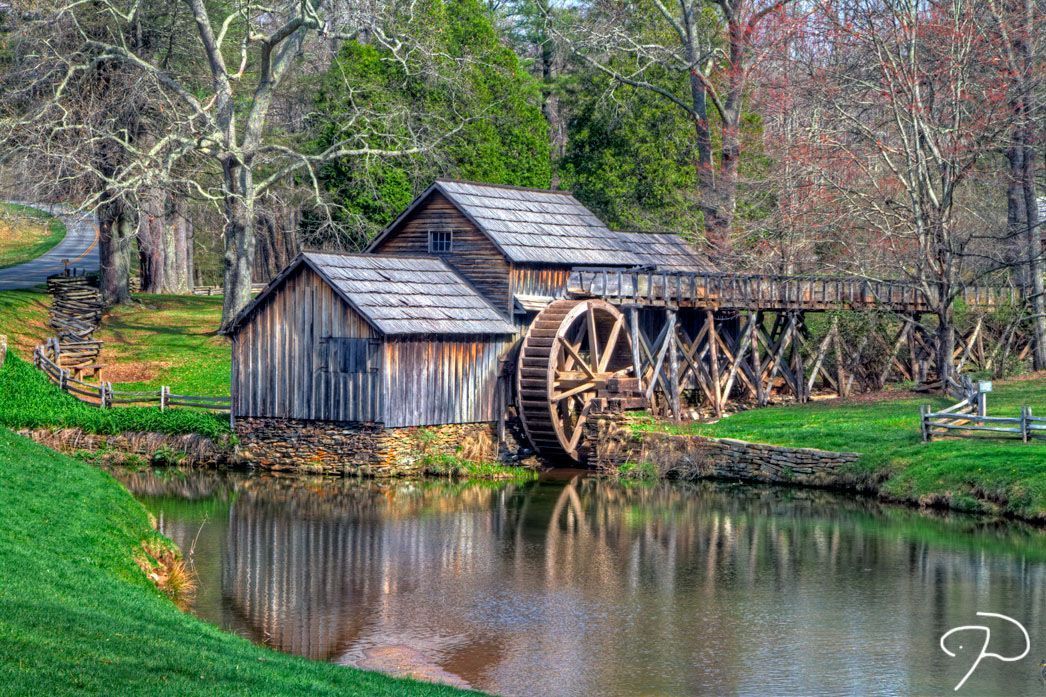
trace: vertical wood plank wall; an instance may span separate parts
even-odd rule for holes
[[[510,291],[513,295],[517,294],[562,297],[565,293],[570,275],[570,267],[512,264],[510,271]]]
[[[498,417],[496,399],[499,359],[510,343],[506,338],[491,337],[473,341],[420,337],[389,339],[385,345],[385,425],[390,427],[495,421]]]
[[[256,416],[343,421],[382,421],[383,394],[381,372],[343,373],[322,363],[321,339],[327,337],[380,338],[371,326],[334,293],[332,288],[308,268],[303,267],[282,284],[241,328],[233,345],[233,397],[236,416]]]
[[[507,314],[511,313],[512,296],[509,290],[509,265],[492,241],[481,232],[442,194],[435,192],[374,249],[374,253],[419,256],[435,256],[444,260],[465,278],[500,311]],[[452,252],[431,255],[428,250],[428,230],[450,231],[452,235]]]

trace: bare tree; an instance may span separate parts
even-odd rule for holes
[[[1037,154],[1035,146],[1037,121],[1042,115],[1042,105],[1036,101],[1042,66],[1037,64],[1036,43],[1041,40],[1042,28],[1038,23],[1042,11],[1034,0],[988,0],[993,25],[1011,81],[1010,104],[1012,119],[1010,139],[1005,152],[1009,168],[1007,186],[1007,220],[1011,239],[1019,242],[1015,245],[1019,252],[1015,266],[1025,268],[1021,274],[1034,314],[1032,322],[1034,339],[1033,364],[1036,370],[1046,370],[1046,293],[1044,289],[1045,264],[1040,226],[1038,198],[1036,194]]]
[[[125,134],[118,142],[126,162],[101,177],[110,196],[95,194],[94,201],[124,199],[150,188],[184,188],[220,207],[224,220],[224,299],[222,324],[225,329],[250,299],[251,273],[254,261],[257,200],[290,175],[303,178],[321,199],[314,167],[337,158],[395,157],[422,152],[461,126],[455,114],[420,122],[409,112],[375,115],[367,104],[359,104],[359,120],[350,119],[340,139],[321,152],[308,152],[272,122],[272,107],[289,75],[309,63],[303,57],[310,41],[316,45],[360,38],[382,45],[395,60],[413,69],[425,64],[425,32],[411,24],[415,8],[410,0],[376,3],[360,0],[338,3],[315,0],[285,0],[264,6],[234,1],[226,5],[187,0],[176,6],[193,28],[192,40],[184,48],[189,54],[171,62],[154,53],[140,50],[128,37],[141,14],[173,5],[155,0],[100,0],[92,3],[70,2],[36,17],[35,22],[60,22],[73,30],[51,48],[68,78],[58,83],[45,101],[53,109],[72,82],[101,65],[114,65],[153,84],[169,105],[164,131],[147,140]],[[38,118],[47,107],[19,113],[22,122]],[[396,35],[396,27],[415,30]],[[105,33],[95,30],[100,23],[109,28]]]
[[[994,177],[989,155],[997,150],[1009,123],[1005,78],[992,67],[995,48],[980,26],[977,4],[969,0],[857,0],[844,6],[827,2],[820,17],[824,27],[817,34],[831,46],[817,45],[810,52],[808,92],[818,92],[818,122],[808,152],[822,183],[849,218],[846,243],[855,260],[864,260],[868,273],[906,274],[925,294],[937,319],[936,345],[938,369],[944,386],[951,377],[955,332],[955,301],[971,281],[1006,264],[1000,241],[978,211],[979,179]]]
[[[773,42],[760,35],[766,19],[785,6],[790,0],[648,0],[635,3],[620,3],[613,0],[594,0],[579,5],[571,2],[557,15],[548,14],[551,22],[558,17],[577,18],[554,29],[557,36],[583,60],[612,79],[616,85],[651,91],[681,108],[693,125],[697,155],[696,166],[700,207],[703,213],[705,235],[709,244],[723,255],[733,252],[733,228],[737,200],[738,167],[741,154],[740,126],[751,69]],[[672,76],[672,84],[666,84],[661,75]],[[778,35],[785,33],[784,24],[778,24]],[[714,137],[714,125],[719,127],[718,139]]]

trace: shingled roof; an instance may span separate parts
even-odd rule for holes
[[[632,266],[639,262],[638,257],[628,249],[618,235],[607,228],[605,224],[569,193],[554,191],[446,180],[438,180],[421,194],[403,214],[375,239],[368,251],[374,250],[380,242],[434,192],[442,194],[485,234],[490,238],[510,262],[539,264]]]
[[[699,251],[681,236],[673,233],[618,232],[630,250],[642,259],[640,264],[671,272],[714,272],[718,270],[708,257]]]
[[[421,258],[364,254],[337,254],[308,252],[302,254],[276,277],[258,297],[240,313],[232,327],[238,327],[269,294],[288,276],[303,264],[315,271],[351,306],[377,330],[386,335],[437,334],[476,335],[511,334],[515,330],[491,304],[441,260],[433,257]]]

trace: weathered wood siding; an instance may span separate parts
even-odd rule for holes
[[[384,369],[386,416],[385,425],[390,427],[497,421],[498,416],[498,381],[499,359],[508,347],[508,340],[492,337],[473,341],[434,337],[391,338],[385,345],[385,364]]]
[[[571,267],[564,266],[512,264],[510,271],[510,289],[512,294],[534,295],[558,297],[564,296],[570,276]]]
[[[244,324],[233,343],[233,406],[236,417],[260,416],[341,421],[381,421],[383,404],[380,351],[380,338],[369,324],[336,295],[333,289],[308,268],[303,267],[282,284]],[[344,372],[346,366],[359,366],[364,356],[347,356],[346,352],[367,350],[367,340],[374,341],[372,351],[379,352],[371,370]],[[331,337],[351,340],[332,348]]]
[[[421,255],[436,256],[443,259],[464,277],[500,311],[510,313],[512,299],[509,287],[509,264],[491,240],[481,232],[455,207],[441,193],[435,192],[422,203],[387,236],[373,251],[379,254]],[[450,231],[452,235],[452,252],[432,254],[428,251],[428,234],[430,230]]]

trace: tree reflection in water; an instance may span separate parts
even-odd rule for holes
[[[192,555],[201,584],[194,610],[203,618],[275,648],[315,658],[437,679],[505,694],[764,694],[948,692],[970,665],[939,652],[936,639],[950,628],[973,620],[976,610],[1004,613],[1021,621],[1032,635],[1033,653],[1024,663],[982,665],[967,686],[978,693],[1018,694],[1038,689],[1036,651],[1046,651],[1042,629],[1046,584],[1046,545],[1041,531],[958,516],[935,516],[817,491],[714,483],[625,485],[585,476],[520,484],[377,481],[196,472],[184,474],[113,472],[156,514],[161,529]],[[1020,637],[999,637],[998,650],[1005,654]]]

